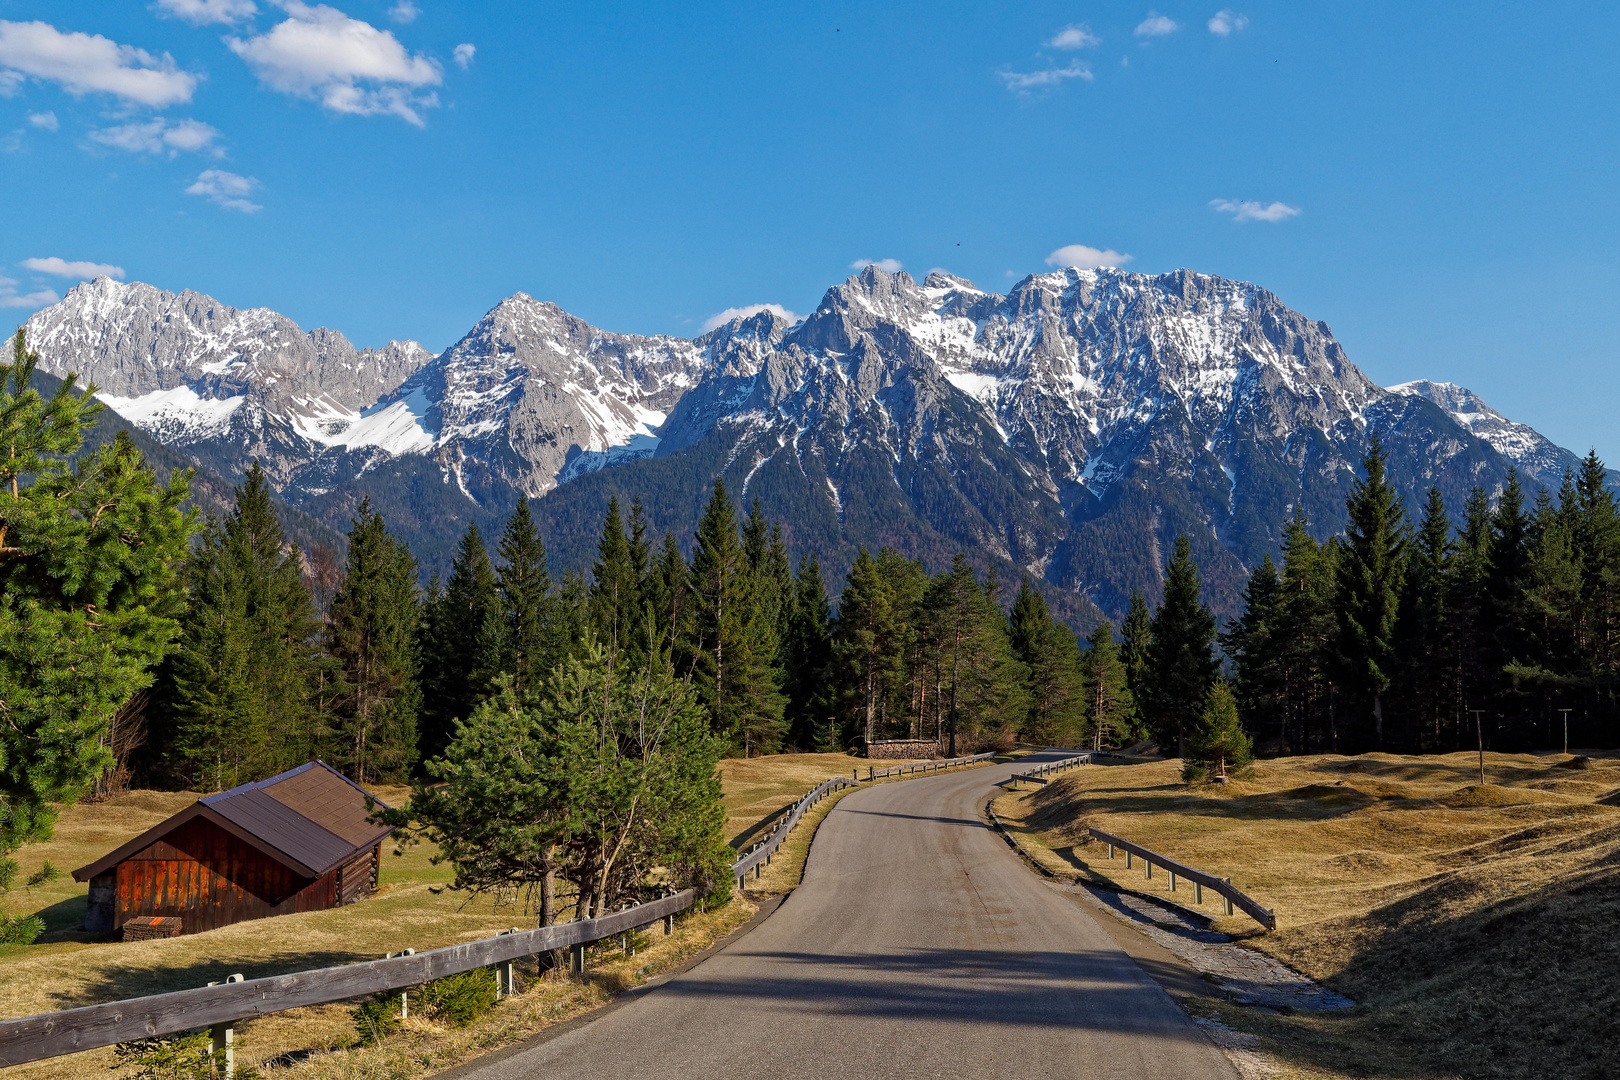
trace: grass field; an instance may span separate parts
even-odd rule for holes
[[[1273,1054],[1296,1065],[1330,1074],[1402,1077],[1608,1077],[1620,1070],[1620,976],[1620,758],[1573,761],[1565,756],[1486,755],[1486,784],[1480,786],[1476,756],[1408,757],[1375,754],[1354,758],[1323,756],[1261,761],[1251,782],[1190,788],[1180,782],[1177,761],[1081,768],[1039,790],[1003,795],[995,808],[1055,868],[1169,895],[1162,873],[1152,884],[1082,836],[1091,824],[1193,866],[1226,877],[1278,914],[1279,931],[1266,934],[1244,915],[1218,919],[1217,925],[1361,1003],[1348,1012],[1278,1015],[1212,1004],[1220,1019],[1263,1036]],[[1185,885],[1174,899],[1191,904],[1191,890]],[[1217,898],[1206,893],[1206,911],[1217,912]]]
[[[52,839],[19,851],[20,880],[49,862],[64,872],[56,881],[8,897],[10,911],[43,914],[48,931],[34,946],[0,946],[0,1017],[16,1017],[116,999],[200,986],[238,972],[251,977],[372,959],[408,947],[423,950],[490,935],[514,925],[532,925],[534,918],[519,907],[493,908],[489,902],[447,889],[454,873],[448,865],[432,865],[430,844],[407,848],[399,856],[385,843],[379,891],[371,898],[348,907],[247,922],[183,938],[126,944],[94,941],[81,931],[87,889],[68,874],[190,804],[197,794],[138,791],[107,803],[66,806]],[[563,980],[541,982],[471,1030],[447,1033],[421,1021],[384,1047],[311,1057],[288,1076],[416,1076],[431,1071],[406,1066],[419,1057],[438,1062],[434,1070],[604,1002],[618,989],[665,969],[746,919],[761,898],[795,885],[816,826],[835,800],[825,801],[807,816],[760,880],[749,880],[745,894],[720,912],[685,917],[669,943],[657,935],[653,950],[634,959],[599,966],[588,984]],[[855,760],[841,753],[726,760],[721,765],[729,837],[743,842],[766,831],[779,812],[825,778],[849,774]],[[354,1033],[346,1004],[286,1012],[248,1025],[242,1030],[244,1061],[339,1044]],[[112,1052],[98,1051],[6,1070],[8,1079],[107,1075]],[[404,788],[377,788],[376,795],[395,806],[409,798]]]

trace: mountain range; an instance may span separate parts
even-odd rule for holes
[[[1497,490],[1513,467],[1527,484],[1555,487],[1576,456],[1452,384],[1417,381],[1383,389],[1352,363],[1329,329],[1255,285],[1182,270],[1160,275],[1076,268],[1028,276],[1001,295],[937,271],[921,282],[871,266],[828,290],[813,313],[791,325],[767,309],[693,338],[613,334],[521,292],[502,301],[438,356],[411,340],[358,350],[338,331],[303,329],[269,309],[235,309],[206,296],[98,277],[28,319],[28,338],[48,373],[78,373],[122,419],[221,478],[236,479],[258,458],[287,504],[339,530],[368,496],[430,568],[443,569],[468,519],[495,530],[520,494],[534,499],[555,563],[586,566],[609,495],[642,500],[653,526],[686,534],[717,478],[782,522],[791,547],[819,552],[834,589],[859,546],[892,545],[937,567],[961,550],[1005,581],[1029,574],[1077,624],[1120,613],[1134,587],[1156,597],[1161,563],[1178,532],[1190,536],[1216,611],[1233,611],[1248,568],[1275,549],[1283,520],[1302,506],[1322,537],[1344,527],[1344,500],[1374,429],[1389,447],[1393,477],[1411,506],[1436,485],[1456,512],[1472,485]]]

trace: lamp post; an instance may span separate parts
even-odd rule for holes
[[[1572,710],[1569,708],[1562,708],[1557,710],[1563,714],[1564,753],[1569,755],[1568,718],[1569,714]]]

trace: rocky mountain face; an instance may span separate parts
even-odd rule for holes
[[[1344,501],[1371,431],[1379,431],[1410,505],[1433,485],[1458,509],[1470,486],[1498,487],[1510,466],[1551,487],[1572,455],[1445,383],[1378,388],[1350,361],[1325,324],[1304,317],[1258,286],[1185,271],[1153,276],[1110,270],[1068,270],[1029,276],[1003,296],[937,272],[922,282],[871,267],[828,291],[813,314],[791,327],[767,311],[734,321],[696,339],[617,335],[520,293],[495,306],[464,338],[435,358],[410,341],[362,351],[331,330],[308,332],[266,310],[236,311],[203,296],[96,280],[29,320],[29,336],[51,372],[79,371],[125,419],[231,477],[261,456],[287,499],[340,528],[362,494],[384,509],[431,566],[443,561],[469,516],[496,525],[519,493],[543,497],[540,514],[559,564],[583,565],[609,494],[642,499],[656,527],[686,532],[716,478],[782,520],[796,548],[817,551],[836,579],[860,545],[890,544],[937,564],[963,549],[1005,578],[1031,574],[1079,621],[1121,611],[1133,587],[1156,596],[1160,564],[1178,532],[1191,536],[1217,609],[1232,610],[1246,570],[1275,548],[1283,519],[1302,506],[1321,536],[1343,528]]]

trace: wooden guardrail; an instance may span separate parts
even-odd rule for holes
[[[1180,878],[1193,883],[1196,903],[1202,904],[1202,890],[1208,887],[1226,900],[1226,915],[1234,914],[1234,907],[1241,909],[1269,930],[1276,930],[1275,911],[1266,908],[1232,885],[1229,878],[1221,878],[1167,858],[1151,850],[1095,828],[1089,828],[1090,837],[1108,846],[1110,859],[1115,857],[1116,849],[1126,852],[1127,868],[1131,868],[1132,856],[1141,858],[1145,865],[1145,877],[1151,881],[1155,865],[1169,874],[1171,891],[1175,893]]]
[[[880,771],[874,766],[868,766],[867,782],[897,776],[906,776],[947,770],[952,767],[989,760],[996,756],[994,751],[983,754],[890,767]],[[860,779],[856,768],[855,772],[856,780]]]
[[[692,906],[699,898],[691,889],[597,918],[526,930],[514,930],[472,942],[364,962],[227,983],[83,1007],[0,1022],[0,1068],[150,1037],[220,1026],[281,1011],[400,990],[480,967],[497,966],[510,993],[510,962],[551,950],[570,949],[575,970],[583,968],[583,951],[586,945],[664,920],[669,929],[674,915]],[[802,797],[765,839],[752,846],[733,863],[732,870],[739,888],[750,869],[759,874],[808,809],[842,788],[859,786],[860,780],[837,777],[824,782]],[[979,755],[931,764],[944,768],[990,757]],[[890,769],[882,775],[899,775],[902,769]]]

